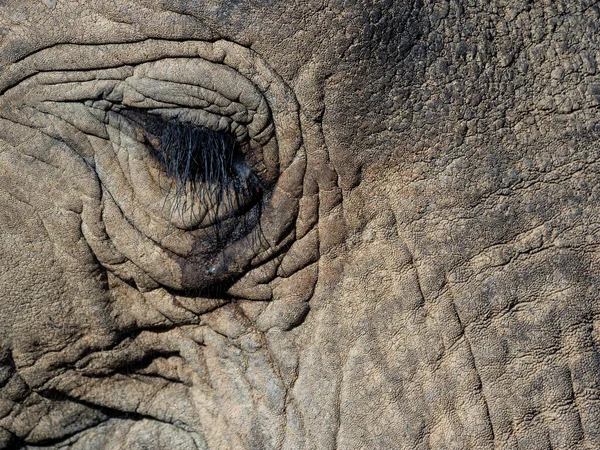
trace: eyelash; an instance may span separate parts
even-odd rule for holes
[[[199,201],[212,202],[203,206],[214,213],[214,218],[208,218],[212,222],[218,222],[219,208],[225,208],[232,211],[240,210],[239,197],[261,198],[264,189],[259,180],[247,166],[239,144],[234,136],[226,132],[216,131],[203,126],[186,123],[176,120],[167,120],[155,115],[139,111],[125,110],[120,113],[130,119],[145,137],[151,154],[159,164],[166,179],[158,181],[162,185],[166,185],[166,198],[172,195],[174,199],[172,215],[176,209],[182,214],[185,210],[189,211],[189,219],[193,221],[194,204],[186,204],[190,197],[192,202]],[[241,169],[246,173],[242,174]]]

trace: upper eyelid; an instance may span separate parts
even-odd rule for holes
[[[135,89],[136,84],[141,86],[145,83],[157,86],[175,86],[183,90],[196,90],[201,94],[196,97],[202,98],[210,103],[225,107],[230,103],[236,103],[242,105],[248,110],[257,111],[261,108],[263,97],[258,87],[244,76],[234,71],[226,65],[212,63],[200,58],[165,58],[133,65],[125,65],[109,69],[87,70],[80,72],[67,71],[61,70],[40,72],[26,79],[22,83],[29,86],[43,85],[45,93],[52,92],[52,86],[68,86],[72,89],[83,90],[95,84],[113,84],[118,85],[123,83]],[[175,77],[168,69],[173,65],[180,66],[186,64],[194,75],[192,76],[180,70]],[[212,70],[216,67],[217,71]]]
[[[229,108],[238,104],[244,109],[254,114],[255,110],[246,106],[239,102],[229,99],[218,92],[207,89],[200,85],[193,85],[172,81],[147,78],[140,78],[136,80],[128,77],[123,79],[111,78],[102,78],[83,81],[75,81],[71,80],[63,82],[55,79],[51,82],[43,79],[37,80],[33,78],[21,85],[27,88],[29,98],[36,97],[43,98],[44,101],[76,101],[102,99],[116,103],[123,102],[123,98],[114,98],[114,94],[121,97],[122,93],[129,90],[129,94],[139,95],[146,99],[151,100],[171,106],[177,106],[177,103],[159,101],[149,96],[147,91],[151,89],[140,90],[139,87],[155,88],[160,92],[170,88],[181,90],[181,94],[186,94],[185,98],[198,100],[197,104],[179,105],[191,107],[209,107],[213,105],[222,108]],[[36,86],[40,87],[40,94],[36,93]],[[195,90],[201,95],[193,95]]]
[[[224,96],[220,92],[207,89],[200,85],[193,85],[167,80],[162,80],[147,78],[138,79],[136,83],[132,83],[132,78],[120,79],[101,78],[96,80],[43,83],[35,83],[43,87],[44,101],[74,101],[102,99],[115,103],[124,102],[122,98],[110,100],[111,95],[121,95],[126,92],[141,96],[147,101],[156,103],[156,108],[160,107],[160,104],[173,107],[178,106],[196,108],[219,108],[219,111],[229,116],[239,112],[246,112],[252,117],[256,114],[266,114],[266,109],[261,102],[256,108],[249,107],[238,101],[232,100]],[[162,98],[176,94],[187,100],[187,104],[170,102],[159,100],[150,96],[151,87]],[[180,90],[181,92],[169,92],[169,89]],[[106,95],[107,90],[111,91]]]
[[[151,78],[153,66],[145,66],[136,77],[134,69],[130,65],[120,69],[114,69],[108,74],[103,70],[87,72],[74,80],[72,72],[59,72],[52,74],[39,74],[40,80],[29,79],[23,84],[27,89],[26,98],[35,101],[41,97],[45,101],[81,101],[103,99],[115,104],[122,104],[128,107],[137,107],[156,110],[177,108],[201,110],[219,117],[228,117],[227,121],[236,124],[234,128],[240,126],[249,126],[248,134],[257,135],[269,125],[271,115],[268,104],[259,92],[255,91],[256,87],[246,80],[253,93],[245,95],[245,100],[252,102],[251,106],[224,96],[220,92],[204,87],[200,81],[197,86],[184,82]],[[114,78],[115,72],[120,73],[124,79]],[[59,82],[63,75],[68,79],[64,82]],[[223,121],[211,119],[214,125]],[[242,137],[243,133],[238,132],[238,137]],[[165,70],[164,64],[160,69]],[[36,90],[36,85],[41,87]]]
[[[25,100],[25,104],[48,104],[50,108],[53,103],[81,103],[90,108],[103,114],[97,117],[101,122],[108,123],[104,113],[109,111],[118,112],[122,109],[134,107],[139,107],[166,118],[182,120],[197,125],[207,126],[216,130],[233,132],[241,142],[246,141],[252,131],[246,128],[250,123],[250,128],[259,131],[266,128],[269,122],[268,111],[264,111],[261,117],[252,111],[246,111],[241,104],[232,111],[232,102],[226,110],[215,105],[190,102],[186,105],[179,103],[160,101],[144,98],[144,102],[124,102],[122,91],[118,86],[119,80],[104,80],[79,83],[72,82],[44,87],[44,100],[40,101],[35,94],[35,86],[31,89],[24,85],[28,93]],[[257,136],[259,143],[265,140]],[[64,89],[65,85],[74,89]],[[52,88],[48,93],[48,87]]]
[[[197,86],[169,81],[144,79],[135,84],[129,83],[129,80],[125,80],[126,85],[134,89],[136,93],[141,95],[147,99],[158,103],[163,102],[167,98],[173,99],[174,94],[179,99],[176,104],[182,107],[197,108],[201,108],[211,112],[230,117],[238,123],[248,123],[252,121],[255,115],[260,112],[251,109],[241,103],[229,99],[216,91],[212,91],[201,86]],[[154,93],[154,97],[149,96]],[[244,115],[249,116],[244,119]],[[266,110],[261,113],[265,114]]]
[[[267,62],[253,50],[230,41],[220,39],[210,42],[197,40],[179,41],[150,39],[139,42],[99,46],[95,44],[85,45],[60,44],[31,54],[5,68],[0,74],[0,102],[18,106],[27,92],[19,87],[27,85],[32,86],[31,80],[44,75],[59,71],[72,73],[87,72],[108,73],[112,70],[124,70],[130,73],[135,66],[167,59],[178,59],[199,60],[218,71],[225,67],[232,76],[239,76],[241,81],[250,88],[239,91],[240,101],[251,108],[256,101],[265,104],[268,114],[257,114],[248,128],[252,146],[257,145],[262,146],[270,176],[274,181],[280,172],[294,163],[299,152],[304,151],[299,112],[300,106],[294,93],[284,80],[270,68]],[[248,97],[249,91],[254,92],[251,96],[258,100],[253,101]]]

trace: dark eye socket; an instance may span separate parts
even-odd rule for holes
[[[174,196],[173,209],[190,213],[190,223],[194,218],[194,202],[203,202],[203,211],[211,211],[214,217],[209,219],[210,224],[218,224],[225,217],[242,216],[260,200],[264,191],[261,181],[246,162],[241,145],[231,133],[213,130],[204,126],[187,123],[172,119],[168,120],[157,115],[137,110],[125,110],[120,113],[130,120],[144,137],[151,157],[160,165],[163,178],[160,182],[165,191],[165,197]]]

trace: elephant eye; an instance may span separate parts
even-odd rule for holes
[[[259,178],[249,166],[244,156],[243,146],[230,132],[213,130],[207,127],[183,122],[176,119],[165,119],[160,116],[133,109],[126,109],[120,113],[130,120],[139,133],[143,136],[149,150],[149,154],[159,166],[161,175],[159,183],[164,192],[166,198],[171,198],[171,214],[179,214],[182,222],[194,222],[200,209],[211,217],[204,217],[204,223],[218,225],[223,221],[223,217],[242,215],[259,202],[264,190],[263,186]],[[198,208],[197,203],[203,203],[204,208]]]
[[[162,286],[180,292],[207,293],[216,286],[232,286],[256,268],[283,256],[297,237],[295,228],[305,185],[303,180],[307,163],[299,105],[287,84],[253,51],[230,42],[150,42],[99,49],[84,46],[50,49],[25,59],[0,81],[0,99],[23,110],[22,119],[65,150],[55,155],[79,162],[89,179],[82,215],[81,233],[100,264],[120,278],[146,290]],[[103,54],[101,61],[92,55]],[[60,56],[69,53],[68,61]]]

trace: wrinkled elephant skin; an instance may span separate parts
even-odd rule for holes
[[[0,449],[124,449],[600,449],[600,218],[600,74],[600,7],[593,1],[512,2],[207,0],[124,1],[10,0],[0,3]]]

